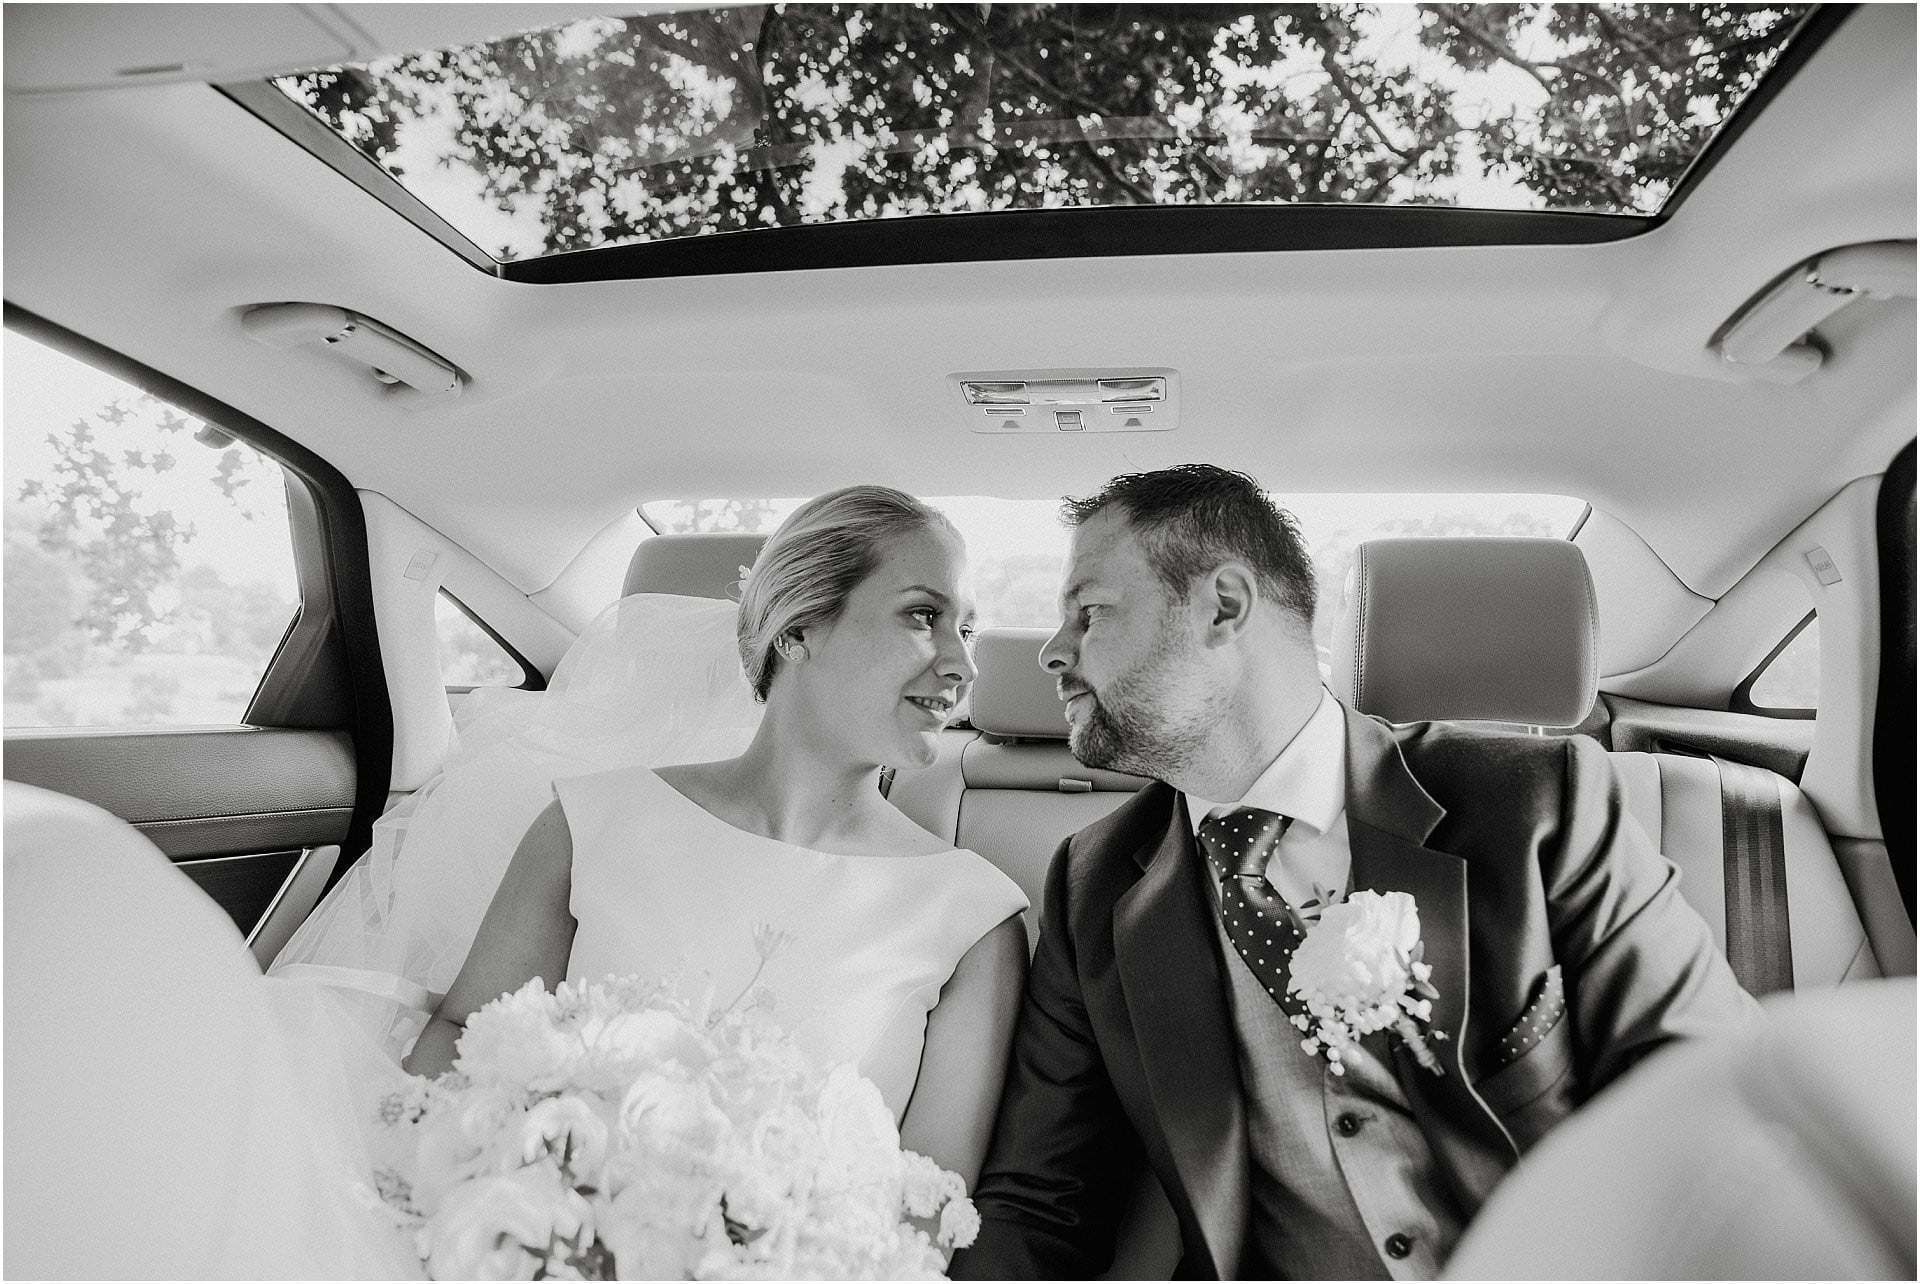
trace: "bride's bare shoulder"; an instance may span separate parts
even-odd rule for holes
[[[659,779],[694,802],[706,806],[709,799],[727,794],[730,770],[734,765],[733,759],[707,762],[687,763],[655,768],[654,773]]]
[[[884,799],[872,815],[874,845],[880,852],[907,856],[928,855],[954,850],[953,844],[926,830]]]

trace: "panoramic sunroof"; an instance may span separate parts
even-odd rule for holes
[[[700,9],[573,22],[488,44],[278,78],[272,82],[497,261],[722,232],[963,212],[1141,205],[1360,204],[1651,215],[1774,61],[1811,5],[1363,5],[1171,6],[803,4]]]

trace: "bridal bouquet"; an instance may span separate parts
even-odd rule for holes
[[[740,1004],[716,1014],[635,978],[610,978],[602,982],[566,982],[549,994],[537,980],[472,1014],[452,1073],[391,1094],[380,1105],[392,1151],[375,1171],[375,1193],[412,1230],[421,1259],[433,1278],[525,1279],[938,1278],[945,1267],[939,1247],[966,1246],[979,1223],[959,1177],[900,1147],[894,1120],[875,1087],[847,1065],[820,1072],[759,1004]]]

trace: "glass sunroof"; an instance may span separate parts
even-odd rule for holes
[[[704,9],[578,21],[481,45],[279,78],[271,83],[354,145],[457,230],[501,261],[612,245],[803,224],[1007,209],[1229,203],[1419,204],[1514,210],[1656,214],[1685,170],[1770,67],[1811,5],[990,5],[798,4]]]

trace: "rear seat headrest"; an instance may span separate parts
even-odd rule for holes
[[[977,730],[1008,737],[1065,739],[1067,732],[1063,705],[1058,697],[1054,678],[1039,667],[1039,652],[1053,631],[1042,628],[991,627],[981,629],[975,637],[973,656],[978,674],[970,700],[970,720]]]
[[[766,535],[729,532],[656,535],[642,541],[633,553],[621,594],[656,593],[712,598],[735,598],[741,567],[752,567],[765,541]]]
[[[1591,579],[1581,550],[1568,540],[1536,538],[1400,538],[1366,541],[1357,547],[1335,627],[1332,662],[1335,692],[1353,708],[1395,722],[1459,719],[1564,727],[1580,724],[1591,708],[1597,691],[1597,612]]]

